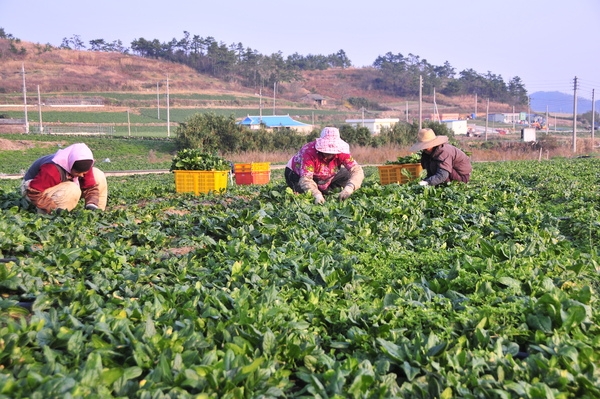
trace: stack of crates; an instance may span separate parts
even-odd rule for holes
[[[201,193],[216,192],[221,192],[226,190],[229,171],[209,171],[187,170],[174,170],[175,176],[176,192],[183,193],[192,192],[197,195]]]
[[[270,180],[270,162],[263,162],[261,163],[244,163],[234,164],[234,171],[236,184],[240,185],[261,184],[267,184]]]
[[[423,169],[420,163],[412,163],[410,164],[394,164],[378,166],[380,179],[380,183],[383,185],[394,183],[404,184],[419,177]]]

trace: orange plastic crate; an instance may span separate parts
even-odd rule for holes
[[[197,195],[201,193],[207,193],[212,191],[216,192],[220,192],[225,190],[227,186],[228,175],[229,171],[216,171],[174,170],[175,176],[176,192],[180,193],[191,192]]]
[[[394,165],[388,165],[378,166],[380,179],[380,183],[383,185],[394,183],[404,184],[410,181],[418,178],[423,170],[421,164],[398,164]],[[410,172],[410,177],[406,176],[404,170]]]
[[[241,172],[235,173],[236,184],[240,185],[261,184],[265,184],[269,183],[270,179],[270,171],[265,171],[261,172]]]
[[[263,162],[259,163],[242,163],[234,164],[234,173],[259,172],[266,172],[270,171],[270,162]]]

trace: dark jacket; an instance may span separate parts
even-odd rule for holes
[[[447,143],[434,147],[431,153],[422,152],[421,163],[422,167],[427,171],[427,178],[425,179],[429,184],[434,185],[445,182],[454,181],[460,181],[466,183],[469,181],[472,170],[472,166],[469,157],[461,150]],[[446,175],[442,172],[440,174],[440,170],[446,170],[447,176],[444,180],[438,181],[440,176]],[[439,177],[436,179],[436,174]]]

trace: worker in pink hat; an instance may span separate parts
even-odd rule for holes
[[[342,188],[338,198],[345,201],[355,190],[359,189],[364,179],[364,173],[362,167],[351,157],[348,143],[342,140],[338,129],[334,127],[325,127],[321,132],[320,137],[313,141],[306,144],[289,160],[284,173],[287,185],[295,192],[302,193],[309,191],[313,196],[316,204],[321,204],[325,202],[324,194],[329,194],[334,188]]]
[[[472,171],[472,166],[469,157],[462,151],[456,147],[448,143],[448,136],[436,136],[435,132],[429,128],[425,128],[418,131],[418,141],[410,149],[411,152],[421,151],[421,164],[423,169],[427,171],[427,177],[418,183],[423,186],[429,185],[434,186],[443,183],[453,181],[468,182]]]
[[[107,184],[105,174],[94,166],[94,158],[92,152],[86,144],[76,143],[49,155],[44,156],[36,160],[25,173],[21,188],[21,192],[28,201],[35,205],[39,213],[49,214],[54,211],[71,210],[76,207],[80,199],[84,198],[84,208],[90,210],[105,209],[107,201]]]

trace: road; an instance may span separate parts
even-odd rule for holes
[[[155,174],[159,174],[170,173],[170,170],[166,169],[157,169],[153,170],[135,170],[113,171],[104,171],[106,176],[125,176],[132,175]],[[22,179],[24,175],[20,174],[0,174],[0,179]],[[271,165],[271,170],[277,169],[281,169],[285,168],[285,165]]]

